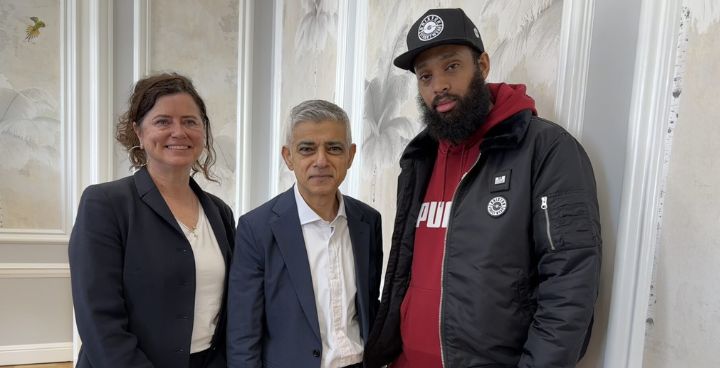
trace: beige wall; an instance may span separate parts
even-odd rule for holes
[[[15,277],[11,278],[0,278],[0,294],[4,300],[0,305],[0,326],[2,326],[0,334],[0,346],[27,345],[67,342],[72,341],[72,304],[70,298],[70,282],[69,277],[44,277],[28,278]]]
[[[661,232],[656,257],[655,276],[652,291],[646,338],[644,366],[654,368],[697,367],[720,367],[720,355],[716,352],[720,342],[720,294],[718,290],[718,268],[720,264],[720,151],[720,110],[717,105],[720,81],[720,46],[720,3],[707,1],[686,1],[690,14],[688,19],[687,44],[679,98],[679,115],[673,134],[669,168],[665,190]]]

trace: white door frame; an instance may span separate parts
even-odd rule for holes
[[[627,145],[627,159],[625,170],[612,296],[604,363],[604,367],[641,367],[643,362],[646,322],[654,257],[658,235],[660,203],[660,190],[664,177],[663,173],[664,139],[668,128],[673,75],[681,10],[681,0],[642,0],[639,34]]]

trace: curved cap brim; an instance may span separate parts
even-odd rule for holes
[[[466,45],[478,51],[482,52],[484,51],[478,49],[476,45],[473,44],[465,39],[445,39],[432,42],[404,53],[394,59],[393,63],[396,67],[413,72],[414,74],[414,61],[419,54],[431,48],[442,45],[449,44]]]

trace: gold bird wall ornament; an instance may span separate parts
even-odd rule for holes
[[[41,20],[37,17],[31,17],[30,19],[35,23],[32,25],[27,26],[26,31],[26,36],[25,40],[29,42],[33,39],[37,38],[40,34],[40,28],[42,28],[46,26],[46,24]]]

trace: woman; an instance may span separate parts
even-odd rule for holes
[[[175,74],[159,74],[138,81],[129,102],[129,109],[118,122],[116,138],[128,151],[132,164],[137,170],[132,176],[111,182],[88,187],[83,194],[70,240],[69,249],[73,299],[77,326],[82,342],[77,367],[166,367],[170,368],[225,367],[224,330],[227,271],[234,241],[234,222],[231,210],[222,200],[202,190],[191,176],[200,171],[208,180],[213,180],[209,171],[214,161],[211,132],[205,104],[188,78]]]

